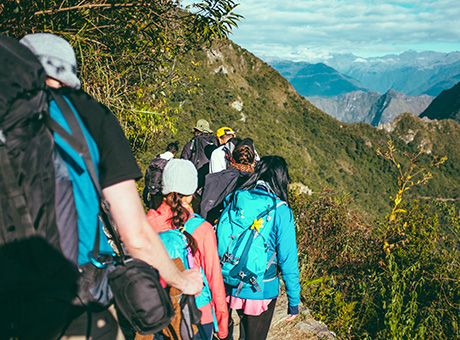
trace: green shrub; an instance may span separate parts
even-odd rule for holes
[[[455,207],[447,203],[420,204],[419,200],[405,201],[405,192],[427,182],[432,177],[428,169],[442,164],[445,159],[429,158],[421,151],[415,154],[399,154],[390,141],[387,151],[379,154],[394,164],[398,174],[398,193],[391,198],[392,208],[385,219],[376,220],[371,225],[365,224],[359,216],[351,211],[351,199],[346,195],[335,195],[328,191],[315,197],[293,192],[291,205],[296,218],[302,291],[302,301],[311,309],[314,316],[323,321],[342,339],[459,339],[460,257],[460,217]]]

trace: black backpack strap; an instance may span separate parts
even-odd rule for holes
[[[16,227],[14,231],[19,239],[26,238],[34,235],[35,231],[29,211],[26,204],[25,194],[23,190],[19,187],[8,156],[6,148],[6,139],[1,130],[0,133],[0,169],[10,205],[14,209],[9,209]],[[6,233],[9,231],[4,231],[2,232]]]
[[[102,191],[87,142],[80,125],[76,117],[71,108],[63,96],[53,91],[51,91],[52,96],[55,101],[62,112],[68,124],[72,134],[69,134],[64,128],[48,115],[46,117],[46,122],[49,128],[59,135],[83,158],[94,186],[100,198],[100,216],[104,224],[112,237],[120,256],[121,260],[124,261],[125,255],[122,247],[120,238],[116,230],[113,226],[115,225],[112,217],[110,211],[109,203],[104,199]],[[100,234],[99,228],[97,228],[95,243],[92,254],[94,259],[98,259]]]

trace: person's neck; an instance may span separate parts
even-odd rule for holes
[[[46,82],[47,86],[52,87],[50,88],[58,89],[64,86],[65,85],[61,82],[53,78],[48,78],[50,77],[46,78]]]

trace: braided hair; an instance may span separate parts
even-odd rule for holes
[[[184,196],[175,192],[170,192],[166,197],[165,203],[171,208],[173,215],[171,219],[171,224],[174,229],[178,229],[180,231],[185,235],[187,239],[188,245],[191,249],[192,255],[196,255],[195,254],[197,250],[197,245],[196,241],[190,233],[185,230],[185,223],[188,219],[190,214],[186,208],[182,205],[182,197]]]
[[[247,165],[251,165],[254,163],[255,155],[254,151],[250,146],[246,145],[242,145],[237,147],[236,147],[232,154],[232,157],[235,162],[239,164]]]

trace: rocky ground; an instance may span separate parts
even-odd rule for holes
[[[300,315],[291,322],[286,322],[288,306],[288,300],[284,291],[279,296],[273,318],[267,340],[277,340],[281,339],[286,340],[314,340],[319,339],[323,340],[336,339],[334,333],[328,330],[327,326],[325,324],[315,320],[311,317],[310,312],[307,307],[301,306],[300,309]],[[233,340],[238,340],[239,331],[239,327],[235,326],[234,331]],[[239,319],[235,311],[232,315],[236,326],[239,323]]]
[[[304,306],[300,306],[300,314],[294,320],[289,322],[284,320],[288,317],[287,313],[288,307],[288,300],[284,291],[284,289],[278,298],[276,307],[267,340],[333,340],[337,339],[334,333],[330,331],[324,323],[314,320],[310,314],[310,311]],[[235,340],[239,340],[239,319],[236,312],[233,312],[232,316],[235,324],[233,338]],[[151,340],[153,336],[142,336],[138,335],[135,340]],[[116,340],[124,340],[124,338],[120,333]]]

